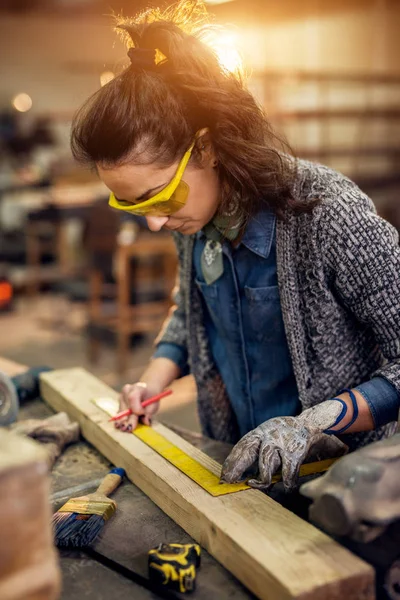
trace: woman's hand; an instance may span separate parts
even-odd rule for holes
[[[247,469],[257,462],[258,466],[258,479],[248,480],[249,486],[260,489],[267,489],[271,484],[272,477],[281,467],[283,483],[286,491],[291,491],[296,485],[300,467],[309,455],[311,450],[318,451],[317,459],[340,456],[346,452],[347,446],[334,436],[325,434],[324,431],[332,427],[342,412],[342,405],[336,400],[328,400],[305,411],[296,417],[276,417],[265,422],[244,436],[233,449],[222,467],[221,481],[232,483],[240,480]]]
[[[128,409],[132,409],[132,414],[115,422],[115,427],[123,431],[131,432],[137,427],[139,420],[146,425],[151,425],[151,418],[159,410],[159,402],[154,403],[143,409],[142,402],[157,394],[161,391],[158,386],[151,386],[144,382],[137,382],[132,384],[128,384],[123,387],[120,399],[119,411],[121,412]]]
[[[139,420],[146,425],[151,425],[151,418],[159,410],[159,402],[154,403],[143,409],[142,402],[162,392],[175,379],[180,375],[179,367],[172,361],[166,358],[159,357],[152,360],[142,376],[140,381],[132,384],[128,384],[123,387],[120,399],[119,411],[121,412],[128,409],[132,409],[132,414],[115,422],[115,427],[123,431],[131,432],[137,427]]]

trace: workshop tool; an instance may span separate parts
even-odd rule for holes
[[[329,472],[322,477],[301,486],[300,493],[312,500],[309,510],[310,520],[332,535],[340,537],[342,543],[373,564],[376,569],[376,578],[378,589],[384,590],[384,594],[380,593],[378,598],[400,599],[400,480],[399,476],[400,458],[400,433],[391,437],[368,445],[340,459]]]
[[[177,596],[175,592],[182,593],[189,593],[194,591],[196,587],[196,577],[201,561],[201,549],[199,545],[194,543],[186,544],[175,543],[169,544],[162,543],[148,552],[148,578],[125,566],[105,555],[96,547],[91,546],[82,549],[83,553],[106,567],[156,594],[159,599],[176,600]]]
[[[245,483],[236,483],[232,484],[220,483],[220,478],[198,462],[168,440],[153,428],[143,425],[138,425],[132,433],[140,439],[173,465],[213,496],[219,496],[244,490],[251,488]],[[321,473],[329,469],[332,464],[338,459],[334,458],[301,465],[299,477]],[[118,409],[118,402],[111,398],[104,397],[91,400],[95,405],[111,416],[115,415]],[[282,478],[281,473],[277,473],[272,479],[272,483],[278,483]]]
[[[201,547],[197,544],[184,544],[174,543],[170,544],[162,543],[156,548],[150,550],[148,558],[149,578],[156,583],[177,591],[181,593],[189,593],[195,591],[197,570],[200,566],[201,560]]]
[[[44,450],[35,442],[0,428],[0,596],[1,600],[57,600],[60,592],[60,574],[52,538],[50,505],[48,501],[50,484]]]
[[[177,600],[178,596],[175,592],[165,587],[158,584],[152,580],[129,568],[105,555],[96,548],[92,546],[81,549],[84,554],[107,568],[140,586],[152,592],[157,596],[155,597],[165,600]]]
[[[40,374],[54,370],[52,368],[45,366],[39,366],[37,367],[32,367],[21,373],[12,377],[12,381],[16,389],[20,405],[27,401],[32,400],[40,396],[39,379]]]
[[[36,367],[27,370],[26,372],[19,374],[11,378],[5,373],[0,370],[0,426],[6,426],[16,421],[20,404],[27,400],[33,399],[39,396],[39,374],[51,370],[47,367]]]
[[[399,476],[400,458],[400,433],[391,437],[363,447],[339,460],[331,470],[321,478],[304,484],[299,491],[313,501],[309,513],[310,519],[332,535],[348,536],[357,541],[368,543],[377,538],[393,522],[400,519],[400,480]]]
[[[125,474],[124,469],[118,468],[113,468],[106,476],[96,491],[91,494],[71,499],[53,515],[53,523],[55,531],[55,541],[57,546],[76,547],[84,547],[92,544],[102,529],[106,521],[113,515],[116,510],[117,506],[115,501],[107,497],[110,494],[119,486]]]
[[[142,402],[142,407],[144,408],[159,401],[163,398],[173,393],[173,390],[169,389]],[[109,421],[115,421],[120,419],[131,415],[133,411],[131,409],[127,409],[110,418]]]

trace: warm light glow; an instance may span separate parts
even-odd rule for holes
[[[206,4],[214,5],[227,3],[228,2],[233,1],[231,0],[206,0]]]
[[[22,112],[26,112],[30,110],[32,106],[32,100],[30,96],[25,93],[21,93],[14,97],[12,104],[17,111]]]
[[[238,36],[236,32],[226,31],[216,28],[217,29],[208,30],[202,38],[202,40],[214,50],[222,67],[228,71],[237,74],[242,74],[243,70],[243,63],[238,48]]]
[[[115,75],[112,71],[104,71],[100,76],[100,80],[101,86],[103,86],[110,82],[110,81],[114,79]]]
[[[236,46],[237,40],[235,35],[226,33],[220,36],[217,40],[216,50],[220,62],[225,69],[231,72],[234,72],[242,68],[242,61],[239,53]]]

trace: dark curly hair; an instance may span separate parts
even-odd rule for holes
[[[71,143],[73,155],[79,161],[92,166],[98,164],[105,168],[118,166],[127,162],[171,164],[182,157],[199,129],[208,127],[218,162],[218,170],[221,186],[221,212],[230,205],[232,197],[238,198],[241,212],[245,219],[256,213],[264,202],[280,217],[287,207],[299,212],[311,210],[310,204],[301,204],[292,194],[296,162],[291,157],[287,147],[273,131],[262,109],[245,86],[242,77],[226,70],[220,63],[215,52],[203,39],[215,27],[210,22],[203,2],[182,0],[162,13],[159,9],[150,9],[133,18],[118,19],[116,28],[128,46],[156,51],[155,65],[148,69],[129,66],[114,79],[96,92],[78,112],[73,121]],[[191,164],[198,163],[198,154],[195,149]]]

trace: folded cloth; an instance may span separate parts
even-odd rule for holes
[[[15,432],[30,437],[42,444],[47,453],[49,468],[51,468],[62,453],[66,445],[79,441],[80,429],[78,423],[71,421],[66,413],[60,412],[46,419],[30,419],[14,423],[9,429]]]

